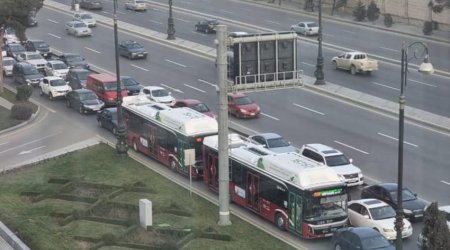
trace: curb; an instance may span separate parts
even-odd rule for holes
[[[6,240],[6,241],[13,249],[18,250],[30,250],[30,248],[19,239],[5,224],[0,221],[0,237]]]

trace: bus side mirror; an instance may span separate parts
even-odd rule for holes
[[[353,161],[352,157],[351,159],[350,157],[349,162],[352,163]]]

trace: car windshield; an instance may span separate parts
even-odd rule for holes
[[[156,97],[160,97],[169,96],[169,94],[167,90],[163,89],[156,89],[158,90],[153,90],[152,92],[152,96]]]
[[[321,220],[334,218],[343,217],[347,216],[347,203],[346,201],[347,197],[344,193],[343,195],[337,195],[320,198],[312,198],[312,201],[307,202],[307,207],[305,213],[305,219],[312,220]]]
[[[374,249],[378,249],[390,246],[391,244],[387,241],[385,237],[381,235],[377,235],[375,236],[364,238],[361,239],[361,243],[363,247],[363,249],[371,250]]]
[[[307,25],[306,23],[307,27],[311,28],[316,27],[318,27],[318,24],[316,23],[307,23]]]
[[[65,86],[66,84],[66,82],[62,79],[56,79],[58,80],[54,80],[50,81],[50,86]]]
[[[82,62],[83,60],[84,59],[80,56],[70,56],[66,57],[66,60],[69,62]]]
[[[35,46],[38,48],[47,48],[50,46],[44,42],[34,42]]]
[[[395,217],[396,214],[394,209],[392,207],[388,206],[384,206],[380,207],[370,208],[369,210],[373,220],[381,220]]]
[[[41,55],[39,54],[29,54],[27,60],[34,60],[43,59]]]
[[[332,167],[333,166],[337,166],[346,165],[350,164],[350,162],[348,158],[344,155],[336,155],[332,156],[325,157],[326,159],[327,165]]]
[[[24,74],[27,75],[36,75],[40,73],[33,67],[24,67]]]
[[[417,199],[417,197],[408,189],[403,189],[402,195],[402,199],[403,201],[407,201]],[[391,191],[390,194],[391,197],[394,202],[397,202],[397,191],[395,190],[396,191]]]
[[[205,113],[210,111],[208,107],[203,103],[198,103],[198,104],[191,106],[191,108],[201,113]]]
[[[89,14],[83,14],[82,16],[81,14],[81,19],[92,19],[92,16]]]
[[[109,83],[105,83],[105,91],[116,91],[117,89],[117,82],[107,82]],[[125,85],[121,84],[121,87],[124,88],[124,86]]]
[[[135,80],[132,78],[123,78],[122,77],[121,82],[124,86],[132,86],[139,85],[139,83]]]
[[[78,72],[77,75],[80,80],[87,80],[87,78],[90,73],[91,72],[85,71],[87,72]]]
[[[11,45],[9,46],[11,51],[14,52],[24,52],[26,51],[23,46],[19,45]]]
[[[249,97],[245,96],[246,97],[240,97],[235,99],[236,104],[239,105],[243,105],[252,104],[253,102]]]
[[[66,64],[62,63],[55,63],[57,64],[53,64],[53,67],[55,70],[66,69],[68,68]]]
[[[6,66],[10,66],[14,64],[16,62],[13,60],[5,60],[4,58],[3,63],[3,65]]]
[[[284,138],[280,137],[279,138],[275,138],[269,139],[267,141],[269,148],[286,147],[290,145]]]
[[[146,2],[139,0],[134,1],[138,4],[142,4]]]
[[[79,28],[86,27],[88,26],[84,23],[78,22],[74,24],[74,27]]]
[[[96,95],[94,93],[90,92],[86,92],[84,93],[80,93],[80,100],[83,101],[90,100],[94,100],[98,99]]]
[[[128,45],[128,48],[133,49],[143,48],[142,47],[140,44],[136,43],[132,43]]]

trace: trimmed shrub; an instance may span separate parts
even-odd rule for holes
[[[367,9],[367,17],[369,21],[374,22],[379,19],[380,11],[375,2],[372,0]]]
[[[423,34],[426,35],[431,35],[432,33],[433,28],[432,23],[433,22],[427,21],[424,22],[423,30]]]
[[[365,18],[367,14],[366,8],[365,4],[364,4],[360,1],[359,0],[358,4],[353,11],[353,16],[354,16],[356,21],[364,21]]]
[[[18,101],[24,101],[22,102],[28,101],[28,100],[31,96],[33,91],[33,87],[29,85],[19,85],[21,86],[17,86],[17,90],[16,99]]]
[[[384,25],[387,27],[391,27],[393,24],[393,19],[391,15],[392,14],[384,14]]]
[[[118,239],[114,234],[110,233],[106,233],[101,236],[102,241],[107,245],[114,245],[118,240]]]
[[[11,114],[11,118],[19,120],[29,120],[33,112],[33,107],[30,103],[24,102],[19,102],[21,103],[17,103],[12,106],[10,116]]]

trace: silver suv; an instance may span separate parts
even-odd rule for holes
[[[312,144],[304,144],[300,150],[300,154],[317,162],[322,163],[328,166],[333,168],[340,177],[344,179],[348,186],[362,185],[364,177],[360,169],[352,164],[352,159],[348,159],[343,153],[338,150],[322,144],[316,143]]]

